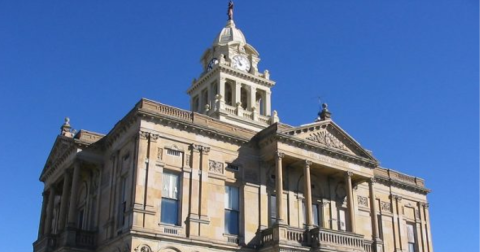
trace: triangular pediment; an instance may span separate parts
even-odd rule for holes
[[[337,150],[353,155],[372,160],[376,160],[369,151],[365,149],[347,133],[331,120],[326,120],[297,127],[283,131],[283,133],[310,143]]]
[[[43,170],[41,176],[41,178],[46,171],[46,170],[53,165],[58,162],[58,161],[65,153],[69,148],[70,146],[74,145],[74,139],[72,138],[62,136],[58,136],[54,144],[46,162]]]

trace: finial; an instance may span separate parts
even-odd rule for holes
[[[232,0],[230,0],[228,5],[228,9],[227,13],[228,17],[228,20],[233,20],[233,12],[234,4]]]
[[[322,106],[323,109],[322,110],[318,115],[317,119],[315,120],[316,122],[325,120],[330,119],[331,119],[331,113],[328,109],[328,105],[327,103],[323,103]]]
[[[72,131],[70,124],[70,119],[67,117],[66,117],[62,126],[61,127],[61,135],[64,136],[69,137],[73,137],[74,133]]]

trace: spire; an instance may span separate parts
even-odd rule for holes
[[[321,121],[330,120],[331,118],[331,113],[328,109],[328,105],[327,103],[323,103],[322,106],[322,111],[318,113],[318,116],[316,120],[315,120],[316,122]]]
[[[228,14],[228,20],[232,20],[233,22],[233,12],[234,4],[232,0],[230,0],[229,4],[228,5],[227,16]]]

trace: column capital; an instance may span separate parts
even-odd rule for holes
[[[203,146],[199,146],[201,147],[201,151],[203,155],[208,155],[208,154],[210,151],[210,147]]]
[[[284,158],[285,154],[282,152],[276,151],[275,153],[275,157],[279,159],[280,159]]]
[[[140,130],[139,135],[140,139],[145,140],[147,140],[150,134],[149,132],[141,131]]]
[[[194,152],[200,152],[202,150],[203,146],[195,144],[191,144],[189,147],[189,149],[193,151]]]
[[[428,209],[429,207],[429,203],[425,202],[422,202],[420,203],[422,207],[424,207]]]
[[[372,177],[373,178],[370,178],[367,180],[369,184],[375,184],[377,182],[376,178]]]
[[[352,177],[353,176],[353,172],[349,171],[348,170],[345,174],[346,177]]]
[[[304,166],[309,168],[312,164],[313,162],[309,160],[304,160]]]
[[[389,196],[391,197],[389,198],[397,200],[398,202],[402,202],[400,201],[404,198],[399,195],[393,194]]]
[[[159,139],[160,135],[158,134],[150,134],[150,140],[153,142],[155,142]]]

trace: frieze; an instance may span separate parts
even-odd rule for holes
[[[369,198],[358,195],[357,197],[358,205],[361,206],[368,207],[368,199]]]
[[[334,148],[342,150],[347,150],[346,146],[343,143],[330,133],[326,131],[321,131],[319,132],[312,133],[305,139],[312,141]]]
[[[211,172],[224,175],[224,166],[223,162],[213,161],[215,160],[209,160],[209,172]]]

